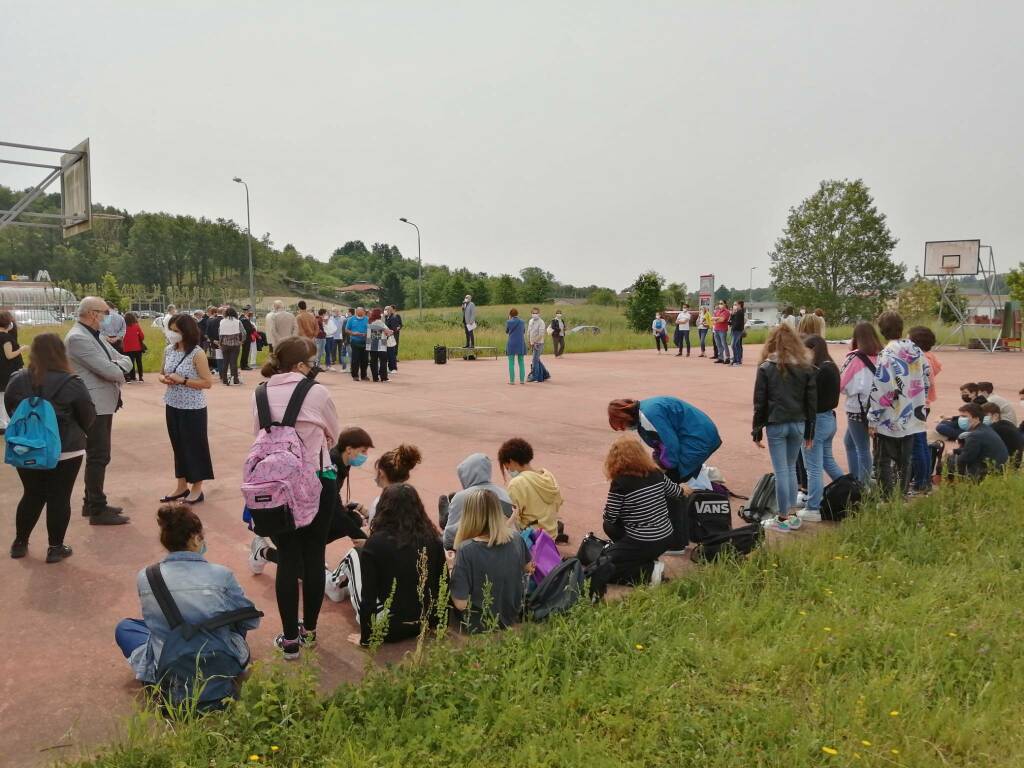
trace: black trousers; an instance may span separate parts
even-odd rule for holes
[[[667,340],[667,336],[664,334],[655,335],[656,347],[660,352],[663,347],[666,352],[668,351]]]
[[[552,335],[553,348],[555,357],[559,357],[564,353],[565,343],[565,339],[564,335]]]
[[[389,371],[397,371],[398,355],[398,347],[396,346],[387,348],[387,366]]]
[[[467,327],[465,327],[466,344],[466,348],[475,348],[475,329],[471,330]]]
[[[133,366],[132,371],[129,375],[130,380],[134,380],[143,381],[143,352],[141,351],[131,352],[125,354],[131,359]]]
[[[913,435],[896,438],[877,433],[877,441],[876,460],[878,472],[878,479],[884,494],[889,495],[896,491],[903,495],[908,489],[910,477],[913,446]]]
[[[373,381],[388,381],[387,350],[383,351],[372,351],[368,353],[369,357],[369,366]]]
[[[241,347],[241,353],[239,370],[250,370],[249,361],[251,352],[252,340],[248,336],[244,341]]]
[[[111,449],[112,414],[98,415],[87,432],[87,451],[85,465],[85,492],[83,506],[83,515],[88,516],[102,513],[107,505],[107,498],[104,492],[104,486],[106,469],[110,461]]]
[[[308,632],[316,629],[324,595],[325,585],[324,564],[328,531],[338,503],[337,480],[321,478],[322,485],[318,513],[310,525],[270,538],[277,549],[277,567],[275,585],[276,596],[285,639],[298,639],[299,580],[302,584],[303,623]]]
[[[208,413],[206,408],[196,409],[180,409],[165,405],[165,421],[174,456],[175,474],[176,479],[184,478],[188,483],[194,483],[214,478],[208,438]]]
[[[82,456],[59,461],[57,466],[49,470],[37,470],[17,469],[23,488],[23,494],[16,511],[16,540],[27,543],[45,505],[48,540],[50,546],[62,545],[70,520],[72,490],[82,464]]]
[[[367,369],[369,360],[368,353],[365,346],[351,344],[351,355],[350,366],[353,379],[367,379]]]
[[[224,346],[222,349],[223,360],[220,368],[220,377],[223,383],[227,384],[229,376],[229,368],[232,382],[238,383],[239,379],[238,372],[239,346]]]
[[[605,533],[613,543],[604,552],[612,562],[614,568],[609,583],[632,585],[642,584],[650,581],[654,561],[670,548],[671,538],[653,542],[639,541],[628,536],[620,525],[613,525],[606,522],[603,525]]]
[[[675,333],[675,345],[680,352],[681,353],[685,344],[687,356],[690,356],[691,346],[690,331],[677,329]]]

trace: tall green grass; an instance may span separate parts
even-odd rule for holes
[[[954,766],[1016,768],[1024,764],[1024,653],[1024,603],[1021,599],[1024,477],[1018,474],[973,485],[950,485],[911,505],[872,502],[855,518],[784,547],[763,549],[744,561],[715,563],[663,587],[637,591],[621,601],[596,608],[580,605],[571,615],[497,636],[477,637],[456,650],[446,640],[429,644],[422,658],[389,670],[371,666],[363,682],[320,699],[315,692],[314,665],[269,665],[257,670],[236,707],[203,720],[166,723],[149,713],[134,718],[122,740],[85,765],[119,767],[235,766],[265,764],[277,766],[709,766],[716,768],[843,766]]]

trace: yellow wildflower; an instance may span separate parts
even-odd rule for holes
[[[279,751],[280,748],[278,746],[274,745],[273,744],[270,748],[272,752],[275,752]]]
[[[862,738],[861,743],[864,747],[868,747],[872,746],[872,742],[868,740],[863,740]]]
[[[952,631],[948,632],[947,631],[947,636],[951,638],[955,638],[958,636],[956,632]]]
[[[833,756],[838,754],[838,750],[834,748],[826,746],[822,746],[821,751],[824,753]]]
[[[635,645],[635,649],[639,651],[643,651],[646,647],[642,644],[639,644],[639,643]]]
[[[826,627],[823,627],[823,631],[827,632],[831,632],[832,630],[832,628],[828,626],[824,626]]]
[[[894,755],[898,755],[900,754],[900,750],[895,748],[894,748],[889,751]]]
[[[896,717],[900,715],[900,714],[899,710],[894,710],[889,711],[889,715],[892,717]]]
[[[251,754],[248,759],[252,762],[258,762],[260,759],[259,755],[255,754]]]

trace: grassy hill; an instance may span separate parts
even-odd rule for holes
[[[428,641],[424,656],[389,670],[371,668],[363,682],[320,699],[315,692],[313,665],[297,668],[280,664],[258,670],[237,707],[201,721],[164,725],[152,715],[139,715],[122,740],[85,766],[393,766],[708,766],[712,768],[868,766],[1015,768],[1024,764],[1024,680],[1021,529],[1024,525],[1024,477],[1018,474],[976,485],[946,486],[912,505],[872,503],[852,520],[786,547],[763,549],[745,561],[717,563],[661,588],[639,590],[618,603],[579,607],[569,616],[494,637],[478,637],[457,650],[447,641]]]

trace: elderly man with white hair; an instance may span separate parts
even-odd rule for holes
[[[282,300],[274,300],[273,309],[266,317],[266,333],[271,352],[279,340],[298,334],[298,325],[295,315],[285,310]]]
[[[158,316],[153,321],[152,325],[163,333],[167,339],[167,343],[171,343],[168,335],[168,327],[171,319],[177,314],[177,310],[174,304],[168,304],[163,315]]]
[[[112,423],[113,415],[122,406],[121,389],[125,382],[125,374],[132,370],[132,360],[115,350],[100,331],[101,325],[110,310],[103,299],[92,296],[83,298],[79,306],[78,321],[68,332],[65,339],[68,357],[74,371],[85,383],[95,406],[96,418],[87,432],[85,472],[85,494],[82,514],[89,518],[91,525],[120,525],[128,522],[129,518],[121,513],[123,509],[108,505],[104,490],[105,472],[110,460]]]

